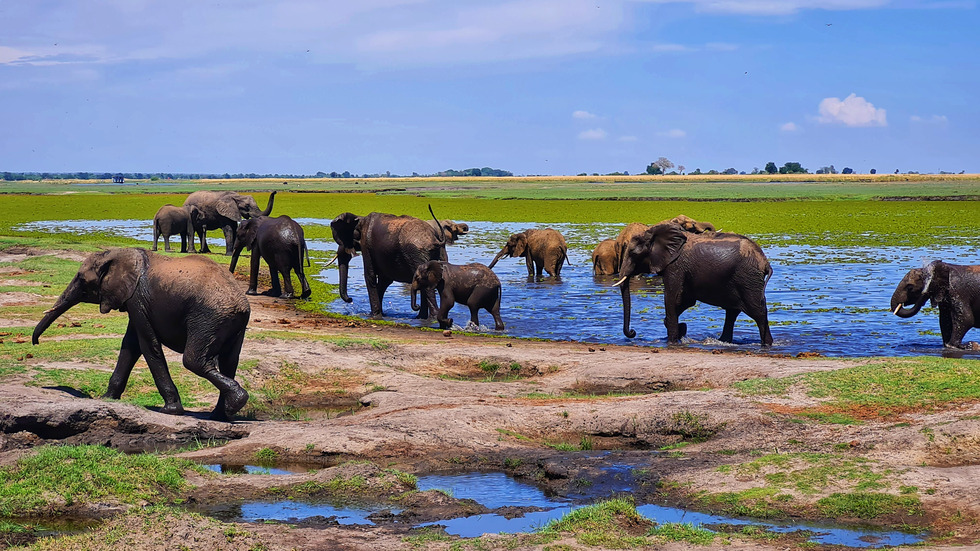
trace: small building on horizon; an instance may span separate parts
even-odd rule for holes
[[[112,177],[112,182],[115,183],[124,183],[124,178],[122,174],[117,174]]]

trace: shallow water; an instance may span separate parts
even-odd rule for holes
[[[767,287],[770,326],[775,342],[770,352],[793,354],[810,350],[829,356],[853,357],[951,354],[942,348],[936,309],[927,308],[911,319],[899,319],[888,311],[893,289],[909,269],[922,266],[924,260],[939,259],[958,264],[980,264],[980,236],[927,247],[803,247],[793,235],[750,235],[762,245],[775,271]],[[504,287],[501,315],[506,325],[503,334],[524,337],[660,347],[666,344],[662,290],[657,277],[634,278],[631,327],[638,333],[634,340],[622,335],[622,302],[618,288],[610,287],[617,277],[591,275],[591,251],[599,240],[616,236],[623,224],[553,224],[568,240],[572,265],[563,267],[561,279],[530,280],[521,259],[502,258],[494,268]],[[688,324],[687,346],[761,351],[757,326],[743,313],[736,324],[734,344],[717,342],[725,317],[720,308],[700,304],[682,314],[681,321]],[[536,225],[524,223],[496,223],[469,221],[471,232],[447,249],[451,263],[481,262],[488,264],[510,234]],[[84,233],[102,232],[144,240],[150,245],[152,237],[151,220],[76,220],[22,224],[17,229],[40,231]],[[355,302],[348,304],[338,299],[326,305],[327,309],[338,313],[367,317],[370,309],[364,284],[361,257],[352,260],[349,294]],[[384,308],[387,320],[422,326],[411,309],[407,284],[393,284],[385,295]],[[450,314],[459,330],[468,324],[469,309],[457,304]],[[337,245],[331,240],[309,240],[312,250],[334,251]],[[490,313],[480,311],[481,326],[467,329],[493,333]],[[339,275],[334,265],[315,277],[336,285]],[[299,218],[302,225],[329,225],[330,219]],[[967,333],[966,340],[980,340],[977,329]],[[977,352],[951,353],[979,359]]]
[[[236,475],[240,474],[275,475],[290,475],[306,473],[311,470],[307,468],[297,467],[267,467],[256,465],[213,464],[204,464],[203,467],[219,474],[229,474]]]
[[[544,510],[530,511],[516,518],[507,518],[500,514],[490,513],[424,523],[417,526],[444,526],[447,533],[463,537],[478,537],[486,533],[507,533],[532,532],[582,506],[566,499],[548,496],[537,487],[519,482],[501,473],[463,473],[465,474],[419,476],[418,490],[441,490],[459,499],[471,499],[491,509],[503,507],[530,507]],[[826,523],[786,523],[766,522],[689,512],[681,509],[646,504],[637,506],[637,510],[644,516],[658,523],[681,523],[710,528],[714,525],[750,525],[781,533],[806,531],[814,533],[807,539],[815,543],[845,545],[853,547],[876,547],[915,544],[924,540],[924,535],[859,527],[848,527]],[[353,505],[282,500],[250,502],[211,513],[225,520],[255,522],[269,520],[296,522],[313,517],[334,517],[342,525],[373,525],[371,514],[391,510],[385,506]],[[612,465],[611,469],[628,467]]]

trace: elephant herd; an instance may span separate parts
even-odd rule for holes
[[[222,228],[226,241],[225,254],[233,256],[228,269],[203,256],[168,257],[137,248],[113,249],[88,256],[70,283],[33,330],[33,344],[58,317],[80,302],[99,304],[101,313],[117,310],[128,313],[129,321],[105,398],[120,398],[137,359],[144,357],[164,402],[163,413],[180,414],[184,411],[161,348],[165,346],[183,354],[184,367],[214,384],[221,394],[210,418],[226,421],[246,404],[249,394],[234,380],[251,308],[232,275],[242,249],[252,250],[249,286],[245,294],[256,294],[259,258],[264,258],[271,269],[273,296],[294,297],[289,271],[295,271],[300,281],[302,299],[312,294],[303,270],[303,256],[310,264],[302,227],[288,216],[270,217],[275,191],[263,212],[251,197],[231,192],[194,191],[181,207],[163,206],[154,218],[154,247],[162,234],[168,251],[170,235],[181,235],[181,252],[195,252],[194,235],[200,238],[200,253],[208,252],[205,231]],[[341,299],[349,303],[348,276],[351,258],[360,253],[372,317],[381,317],[384,292],[394,281],[410,284],[412,307],[423,320],[434,315],[442,328],[452,327],[449,311],[457,301],[470,309],[471,323],[478,324],[477,310],[489,310],[499,331],[505,328],[500,316],[501,284],[491,268],[503,257],[524,257],[529,277],[548,275],[557,278],[568,259],[568,245],[555,229],[529,229],[512,235],[489,264],[450,265],[445,247],[469,231],[468,225],[437,219],[430,208],[431,220],[374,212],[362,217],[346,211],[329,224],[337,249]],[[643,274],[662,275],[667,343],[678,344],[686,333],[686,324],[678,322],[680,315],[698,301],[725,309],[725,323],[719,340],[732,342],[735,319],[743,312],[756,322],[763,347],[771,346],[765,290],[773,271],[762,249],[747,236],[717,231],[713,225],[681,215],[650,226],[638,223],[628,224],[617,237],[599,243],[592,255],[594,274],[618,274],[623,304],[623,334],[632,339],[630,278]],[[963,348],[962,340],[969,328],[980,327],[980,266],[964,266],[937,261],[908,272],[891,297],[891,312],[903,318],[914,316],[928,300],[938,309],[944,347]]]

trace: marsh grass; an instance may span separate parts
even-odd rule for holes
[[[806,391],[807,395],[822,400],[821,406],[798,409],[794,414],[819,421],[834,423],[856,422],[862,419],[889,418],[906,412],[933,411],[952,405],[968,403],[980,400],[980,363],[973,360],[927,357],[878,359],[862,365],[830,371],[810,373],[775,379],[758,379],[734,383],[733,387],[750,396],[785,395],[790,388],[798,385]]]
[[[643,546],[649,543],[646,537],[652,522],[638,513],[631,499],[616,498],[573,510],[561,518],[550,522],[539,531],[542,534],[551,534],[558,535],[571,533],[580,544],[608,548],[627,548]]]
[[[14,466],[0,468],[0,517],[31,516],[42,514],[67,506],[98,501],[115,501],[123,503],[158,502],[170,500],[186,486],[184,471],[200,468],[188,460],[143,454],[127,455],[109,448],[85,445],[81,446],[41,446],[34,454],[21,458]]]

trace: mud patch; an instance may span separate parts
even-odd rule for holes
[[[501,356],[490,356],[480,359],[469,356],[452,356],[441,359],[436,365],[421,368],[418,373],[442,378],[455,380],[496,382],[534,378],[557,372],[559,368],[553,365],[534,361],[522,360]]]

